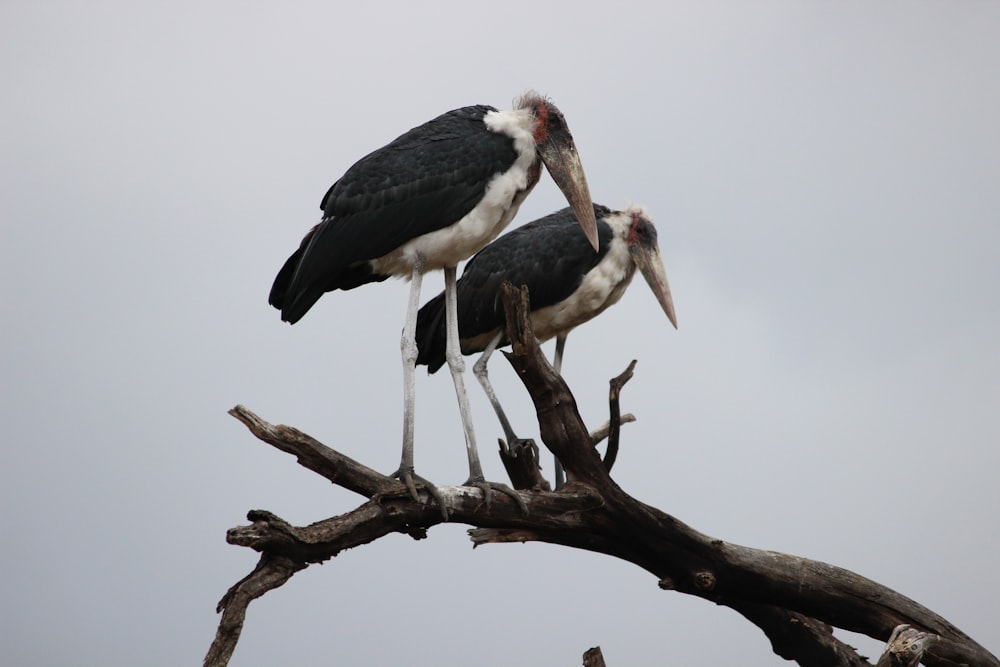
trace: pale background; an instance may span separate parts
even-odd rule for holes
[[[6,2],[0,5],[0,214],[2,218],[2,392],[0,662],[6,665],[199,665],[216,629],[216,600],[255,565],[257,553],[224,544],[225,531],[261,507],[300,525],[350,510],[360,502],[254,438],[225,411],[242,402],[271,421],[292,424],[385,473],[398,464],[402,398],[398,343],[408,286],[401,280],[325,296],[301,323],[290,329],[265,302],[273,275],[318,216],[321,195],[357,158],[440,112],[475,102],[504,107],[529,87],[551,96],[570,120],[596,201],[615,207],[642,202],[657,222],[681,328],[674,332],[641,281],[616,307],[569,338],[565,372],[590,425],[606,420],[607,381],[636,357],[640,365],[622,400],[640,421],[626,428],[615,478],[629,492],[716,537],[831,562],[880,581],[932,608],[999,653],[1000,470],[1000,4],[983,2],[623,2],[552,6],[539,2],[362,3]],[[655,578],[623,561],[546,545],[470,547],[463,526],[442,526],[421,542],[394,536],[309,569],[252,605],[233,665],[572,665],[599,643],[610,665],[778,665],[763,634],[730,610],[657,588]],[[417,471],[444,485],[466,478],[461,431],[449,375],[417,373]],[[492,376],[519,430],[534,434],[530,402],[503,359],[496,358]],[[489,477],[503,478],[491,444],[501,431],[474,383],[475,419]],[[513,224],[519,225],[565,204],[546,175]],[[440,274],[425,279],[425,300],[441,289]],[[871,656],[880,644],[846,636]]]

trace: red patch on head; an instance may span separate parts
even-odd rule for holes
[[[533,136],[535,143],[538,144],[545,140],[548,133],[549,111],[548,105],[544,102],[541,102],[534,107],[535,125]]]
[[[627,236],[626,241],[628,245],[634,245],[640,243],[640,240],[648,234],[644,224],[645,220],[641,214],[637,212],[633,212],[631,215],[631,222]]]

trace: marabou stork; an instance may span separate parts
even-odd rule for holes
[[[582,165],[564,116],[553,103],[533,91],[518,99],[513,110],[500,111],[484,104],[452,110],[409,131],[358,161],[328,190],[320,205],[323,216],[277,273],[268,302],[281,311],[282,320],[295,324],[326,291],[349,289],[397,275],[412,280],[401,344],[404,372],[404,424],[401,463],[394,475],[405,483],[414,500],[419,498],[413,480],[423,483],[438,502],[446,519],[448,514],[436,487],[413,473],[414,364],[418,354],[414,338],[422,275],[429,270],[445,269],[447,361],[453,377],[463,422],[470,472],[467,484],[482,488],[488,501],[491,484],[485,481],[478,456],[463,380],[464,364],[459,349],[455,300],[456,266],[496,237],[512,220],[522,202],[538,181],[543,164],[579,218],[581,243],[598,248],[596,222]]]
[[[503,306],[498,293],[503,281],[529,287],[532,327],[540,343],[556,337],[554,368],[559,373],[566,339],[570,331],[600,314],[620,299],[638,268],[675,329],[677,325],[671,294],[657,242],[657,232],[643,208],[634,206],[619,212],[594,204],[600,247],[596,255],[577,230],[578,221],[572,209],[566,208],[529,223],[498,238],[470,259],[457,283],[458,328],[462,354],[484,352],[473,368],[496,413],[509,443],[517,439],[488,379],[487,362],[496,347],[507,343]],[[422,307],[418,314],[416,336],[418,351],[417,364],[427,365],[430,374],[442,367],[446,357],[445,294],[440,294]],[[556,460],[556,487],[561,486],[562,469]]]

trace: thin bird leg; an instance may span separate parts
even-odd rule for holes
[[[473,486],[482,489],[487,507],[491,502],[491,491],[495,489],[508,495],[516,501],[525,515],[528,509],[518,493],[505,485],[485,481],[477,449],[472,425],[470,405],[464,383],[464,374],[465,366],[460,347],[457,311],[457,287],[456,266],[444,268],[445,280],[446,337],[446,359],[452,375],[461,414],[467,449],[470,475],[464,486]]]
[[[512,427],[503,410],[488,377],[488,361],[503,337],[502,330],[492,339],[473,368],[475,374],[491,403],[504,431],[507,445],[512,448],[517,443],[525,443],[530,445],[533,451],[535,461],[539,461],[539,449],[536,443],[531,439],[521,440],[513,431]]]
[[[416,317],[423,276],[423,262],[417,262],[412,273],[408,303],[400,345],[402,355],[404,386],[404,414],[402,458],[399,472],[409,476],[413,471],[413,452],[415,405],[415,363],[418,351],[415,340]],[[416,493],[410,478],[404,481],[416,499]]]
[[[405,484],[412,498],[416,501],[420,501],[415,482],[422,483],[440,507],[445,520],[449,518],[442,498],[435,485],[414,474],[414,451],[415,366],[418,350],[415,339],[416,323],[424,266],[423,261],[417,261],[413,269],[406,317],[400,343],[402,355],[404,384],[404,416],[402,453],[400,467],[393,475]]]
[[[444,268],[445,280],[446,340],[446,360],[452,375],[462,419],[468,457],[470,476],[466,484],[474,484],[485,480],[478,454],[471,420],[470,407],[464,384],[464,360],[461,354],[457,318],[457,293],[456,266]]]
[[[563,354],[567,337],[566,334],[559,334],[556,339],[556,342],[553,366],[557,374],[561,375],[561,369]],[[565,485],[565,472],[558,458],[554,457],[555,484],[554,489],[558,490]]]
[[[488,361],[503,337],[502,330],[492,339],[473,368],[474,374],[483,388],[489,399],[500,422],[508,444],[513,445],[518,439],[514,433],[512,427],[503,410],[488,377]]]
[[[557,374],[561,375],[561,368],[563,355],[567,338],[567,334],[559,334],[556,339],[556,343],[553,366]]]

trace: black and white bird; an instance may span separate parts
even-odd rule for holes
[[[498,291],[504,281],[529,287],[532,328],[540,343],[556,337],[554,368],[560,372],[566,338],[572,329],[590,320],[620,300],[638,268],[674,328],[678,327],[672,299],[657,241],[657,231],[643,208],[634,206],[620,212],[594,204],[600,247],[596,255],[579,232],[577,217],[572,209],[566,208],[529,223],[498,238],[468,261],[457,284],[458,325],[462,354],[484,352],[473,368],[498,416],[508,442],[517,439],[488,379],[487,363],[495,348],[507,343],[504,311]],[[416,364],[426,365],[432,374],[446,362],[445,294],[440,294],[419,309],[416,336],[419,351]],[[561,485],[561,472],[557,463],[557,487]]]
[[[538,182],[543,164],[579,216],[580,239],[594,254],[598,246],[595,216],[583,168],[564,116],[552,102],[531,91],[519,99],[512,110],[502,111],[483,105],[465,107],[448,112],[409,131],[358,161],[328,190],[321,203],[322,221],[310,230],[280,270],[270,291],[269,304],[281,310],[282,320],[295,324],[324,293],[339,289],[348,290],[397,275],[412,280],[401,344],[404,367],[404,426],[401,465],[394,475],[404,482],[416,500],[415,478],[441,503],[437,489],[413,473],[414,364],[418,354],[414,336],[422,277],[427,270],[444,269],[446,293],[454,304],[456,265],[494,239],[511,222],[523,200]],[[478,457],[463,379],[464,364],[459,350],[457,321],[454,308],[446,308],[448,351],[446,355],[454,380],[464,428],[470,471],[468,485],[478,486],[490,495]]]

